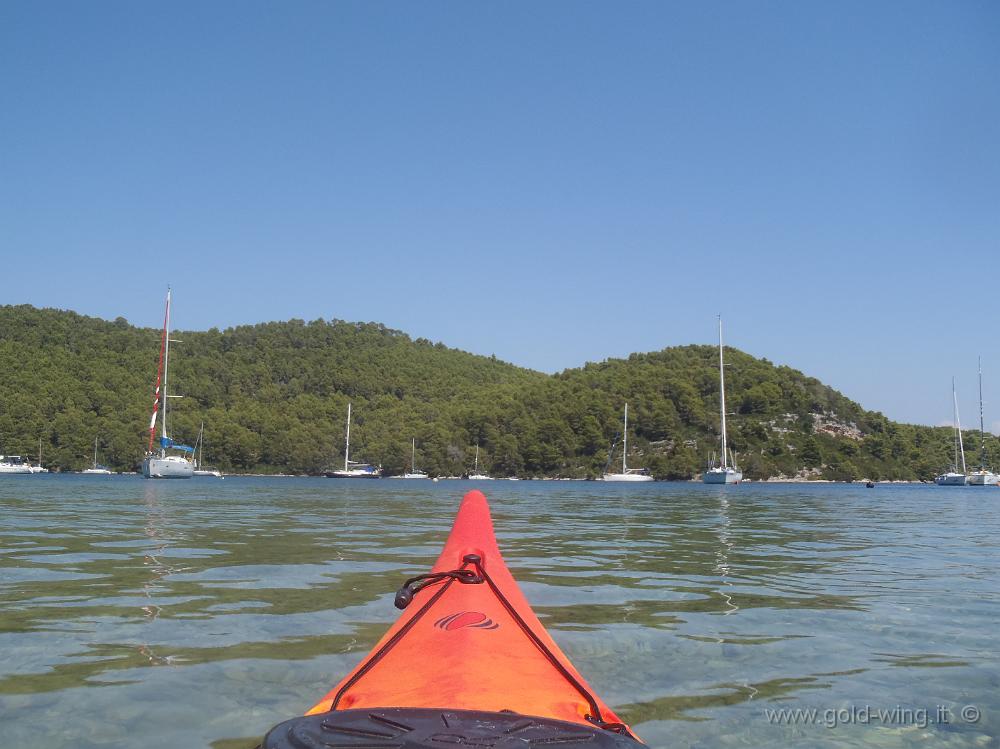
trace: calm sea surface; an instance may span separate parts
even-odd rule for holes
[[[597,482],[478,482],[490,499],[502,551],[544,624],[595,689],[654,747],[999,747],[1000,722],[1000,489],[920,486],[748,485],[727,488],[685,484],[603,485]],[[341,482],[326,479],[234,478],[151,483],[138,477],[0,476],[0,725],[5,747],[250,748],[272,724],[303,712],[368,651],[397,613],[391,599],[402,580],[432,566],[463,494],[473,483],[411,481]]]

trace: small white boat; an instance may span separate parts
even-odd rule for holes
[[[401,478],[408,479],[425,479],[429,478],[428,474],[415,468],[415,437],[411,441],[411,471],[406,473],[402,474]]]
[[[143,463],[143,477],[153,479],[170,479],[179,478],[183,479],[192,478],[194,474],[194,469],[191,461],[182,456],[161,454],[161,455],[147,457]]]
[[[935,484],[945,486],[964,486],[968,484],[967,470],[962,439],[954,376],[953,379],[953,410],[954,432],[954,462],[950,471],[935,477]],[[959,455],[961,459],[962,472],[958,473]]]
[[[968,476],[968,486],[995,486],[1000,484],[1000,476],[987,470],[983,469],[978,471],[971,472]]]
[[[0,455],[0,474],[27,474],[29,475],[33,473],[31,466],[25,459],[18,455],[12,455],[6,456]]]
[[[112,475],[113,472],[105,466],[98,464],[97,458],[98,450],[98,438],[95,436],[94,451],[94,455],[93,464],[91,468],[86,469],[81,472],[82,474],[97,475]]]
[[[193,453],[193,448],[185,445],[178,445],[168,435],[167,426],[168,398],[182,396],[167,396],[167,381],[169,358],[169,329],[171,298],[171,293],[168,287],[163,331],[161,337],[161,351],[154,393],[153,413],[150,423],[147,451],[142,466],[142,474],[144,478],[157,479],[188,479],[194,476],[194,462],[180,455],[169,455],[166,450],[171,449],[188,454]],[[162,409],[160,448],[157,455],[153,450],[157,414]]]
[[[42,440],[43,439],[39,438],[39,448],[38,461],[37,465],[30,465],[31,473],[36,474],[49,473],[49,469],[42,467]]]
[[[742,473],[732,466],[723,465],[725,466],[714,466],[707,468],[702,477],[703,484],[738,484],[743,480]]]
[[[624,412],[623,448],[622,469],[621,473],[604,473],[601,480],[608,482],[649,482],[654,480],[646,468],[638,469],[628,469],[626,463],[627,455],[628,404],[626,402]]]
[[[381,471],[376,467],[369,464],[361,463],[350,461],[343,470],[336,470],[325,472],[325,477],[330,478],[365,479],[376,479],[381,477]]]
[[[194,462],[195,468],[193,474],[196,477],[209,477],[224,478],[220,471],[216,469],[205,467],[202,460],[203,456],[204,436],[204,423],[202,421],[195,447],[195,458]]]
[[[628,473],[623,473],[603,474],[602,480],[608,482],[649,482],[655,479],[648,473],[647,469],[628,469]]]
[[[970,473],[968,477],[968,486],[996,486],[1000,481],[1000,476],[987,469],[986,464],[986,447],[983,408],[982,387],[982,379],[981,356],[979,362],[979,389],[980,411],[980,429],[981,435],[980,458],[980,469]]]
[[[468,480],[495,480],[491,476],[479,472],[478,467],[479,449],[479,445],[477,442],[474,467],[474,471],[467,476]]]
[[[324,475],[328,478],[369,479],[376,479],[381,477],[381,470],[371,464],[352,461],[349,458],[351,417],[351,403],[348,404],[347,422],[345,444],[345,457],[343,470],[337,470],[327,471]]]
[[[742,479],[742,473],[735,465],[735,454],[732,467],[729,464],[727,442],[725,393],[724,378],[724,355],[721,314],[719,320],[719,355],[720,389],[721,435],[721,463],[711,462],[702,476],[703,483],[710,484],[738,484]]]
[[[935,482],[937,485],[950,486],[965,486],[969,483],[969,478],[966,474],[950,471],[935,477]]]

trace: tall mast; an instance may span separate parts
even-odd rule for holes
[[[345,451],[345,465],[344,470],[349,471],[349,444],[350,436],[351,414],[351,403],[349,402],[348,408]]]
[[[979,358],[979,391],[980,411],[981,433],[980,466],[980,470],[985,471],[986,465],[985,430],[984,429],[983,404],[982,389],[982,379],[981,356]]]
[[[959,448],[958,446],[959,434],[957,404],[957,397],[955,383],[955,379],[953,376],[953,399],[954,403],[953,410],[953,420],[954,432],[953,439],[954,447],[953,468],[957,472],[959,455],[958,454]]]
[[[161,336],[161,346],[158,364],[156,381],[154,389],[153,411],[149,428],[149,437],[147,450],[148,454],[152,452],[155,432],[155,426],[157,414],[160,405],[161,387],[161,381],[164,373],[165,351],[166,346],[170,299],[170,291],[168,287],[163,330]]]
[[[479,448],[479,444],[477,441],[476,447],[476,451],[474,469],[474,473],[478,475],[478,466]]]
[[[197,445],[199,450],[199,452],[196,458],[197,467],[201,467],[203,462],[203,441],[204,423],[202,420],[200,428]]]
[[[959,413],[957,403],[957,396],[955,388],[955,380],[953,376],[953,388],[954,414],[956,434],[956,449],[958,452],[956,456],[956,471],[958,463],[959,454],[961,458],[962,474],[966,474],[967,470],[963,444]]]
[[[97,457],[98,443],[98,439],[95,435],[94,458],[93,467],[96,471],[97,465]]]
[[[411,442],[411,471],[416,474],[415,467],[415,436]]]
[[[625,405],[623,438],[623,461],[622,474],[627,474],[626,466],[627,444],[628,411],[627,401]]]
[[[164,350],[163,365],[162,390],[161,391],[162,405],[161,403],[162,416],[161,421],[163,442],[161,444],[161,458],[166,454],[165,446],[167,437],[167,387],[169,352],[169,325],[171,292],[168,286],[165,320],[163,352]]]
[[[721,422],[722,458],[722,469],[726,470],[728,466],[727,459],[727,447],[726,414],[724,376],[723,344],[721,315],[719,315],[719,357],[720,379],[720,400]]]

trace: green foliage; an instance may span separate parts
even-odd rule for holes
[[[480,444],[480,468],[495,475],[596,477],[606,469],[610,445],[619,437],[613,461],[620,462],[622,406],[630,403],[629,466],[645,466],[660,479],[689,479],[701,471],[710,453],[719,449],[718,350],[710,346],[686,346],[596,363],[549,376],[409,336],[373,323],[293,320],[202,332],[177,331],[171,352],[170,391],[185,397],[170,402],[169,423],[173,438],[193,444],[201,421],[205,423],[205,461],[226,471],[318,473],[343,461],[346,404],[353,403],[352,458],[381,464],[388,474],[409,470],[411,437],[417,440],[416,465],[433,475],[459,475],[472,469],[476,443]],[[36,456],[40,440],[45,466],[76,471],[91,463],[94,437],[99,439],[99,460],[117,470],[134,470],[145,451],[160,331],[132,327],[122,318],[109,322],[58,310],[0,306],[0,452]],[[748,478],[762,479],[815,468],[831,479],[890,478],[928,479],[951,464],[951,430],[895,424],[792,368],[775,366],[730,348],[727,352],[727,397],[738,413],[729,419],[730,441]],[[998,459],[997,440],[988,439],[990,461]]]

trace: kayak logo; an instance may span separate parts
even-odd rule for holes
[[[475,628],[491,630],[496,629],[500,626],[484,614],[480,612],[461,611],[441,618],[436,621],[434,626],[445,631],[452,631],[464,628]]]

